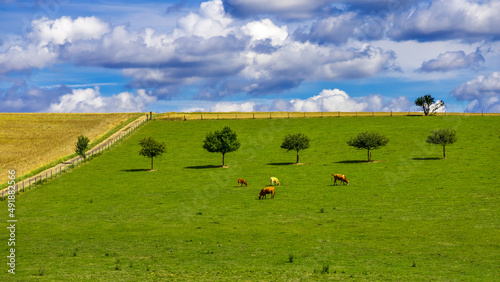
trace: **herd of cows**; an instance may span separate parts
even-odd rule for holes
[[[271,186],[275,185],[279,186],[280,184],[279,180],[275,177],[271,177],[270,180],[270,187],[266,187],[261,190],[258,196],[259,199],[265,199],[267,194],[271,194],[271,198],[274,198],[275,192],[275,188]],[[332,174],[334,181],[334,185],[337,185],[337,180],[341,182],[344,186],[344,184],[349,185],[349,182],[344,174]],[[248,186],[248,185],[245,179],[238,179],[238,186],[242,186],[243,185]]]

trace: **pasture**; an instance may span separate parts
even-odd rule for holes
[[[92,143],[113,129],[127,121],[138,116],[138,114],[78,114],[24,113],[20,114],[12,113],[0,113],[0,171],[15,169],[17,176],[21,176],[64,157],[73,154],[77,138],[83,134],[90,138]],[[0,184],[7,182],[7,174],[0,174]]]
[[[152,121],[108,152],[72,171],[16,198],[17,233],[16,238],[16,275],[8,274],[5,262],[0,276],[12,280],[161,280],[232,281],[237,280],[279,281],[318,280],[386,280],[405,281],[418,280],[441,281],[459,280],[492,281],[500,274],[499,192],[500,158],[499,117],[469,117],[465,116],[409,117],[384,117],[189,121],[185,122]],[[202,150],[204,135],[227,125],[237,133],[242,146],[238,151],[226,154],[226,168],[220,168],[222,155]],[[371,151],[374,162],[366,163],[366,152],[347,146],[346,140],[365,130],[377,131],[389,138],[387,146]],[[302,165],[291,165],[295,160],[295,152],[287,152],[280,147],[284,134],[302,132],[311,138],[311,148],[300,152]],[[447,158],[442,160],[442,148],[424,143],[430,130],[445,127],[457,129],[458,142],[447,147]],[[167,144],[166,155],[155,160],[155,171],[149,171],[150,160],[139,155],[139,139],[151,136]],[[271,175],[281,180],[274,198],[258,200],[259,191],[268,185]],[[4,262],[8,253],[6,223],[2,223],[0,237]],[[346,174],[350,186],[333,186],[332,173]],[[237,178],[244,178],[249,186],[238,187]],[[0,202],[2,214],[7,215],[6,202]]]

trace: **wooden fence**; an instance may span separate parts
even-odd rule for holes
[[[175,113],[175,112],[160,114],[156,118],[160,120],[178,121],[199,120],[212,120],[245,119],[267,119],[290,118],[315,118],[338,117],[369,117],[392,116],[423,116],[423,112],[391,112],[342,112],[339,111],[335,112],[241,112],[219,113],[206,112],[200,113]],[[469,113],[465,112],[461,113],[453,113],[442,112],[435,114],[439,116],[456,115],[473,116],[500,115],[497,113]]]

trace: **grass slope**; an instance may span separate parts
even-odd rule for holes
[[[438,281],[461,280],[493,281],[499,274],[499,167],[499,146],[498,117],[449,117],[397,117],[167,122],[157,121],[149,123],[128,139],[102,156],[34,190],[19,196],[16,203],[18,224],[16,241],[17,273],[14,277],[3,270],[2,277],[18,279],[39,278],[43,280],[153,280],[169,278],[184,280],[247,280],[272,281],[340,279],[371,280],[425,280]],[[226,125],[236,131],[241,142],[240,150],[226,155],[227,168],[217,168],[221,163],[221,154],[211,154],[202,149],[202,140],[207,132],[219,129]],[[366,152],[346,146],[346,139],[365,130],[374,130],[386,135],[390,140],[386,147],[373,151],[372,158],[380,162],[365,163]],[[150,160],[138,155],[138,140],[149,135],[167,143],[167,154],[155,161],[155,171],[148,171]],[[279,149],[284,134],[302,132],[311,137],[311,147],[301,153],[302,166],[288,165],[295,161],[295,153]],[[450,127],[458,131],[458,142],[447,148],[447,159],[441,160],[442,148],[424,143],[430,129]],[[274,199],[256,200],[259,190],[268,185],[270,176],[277,176],[281,182]],[[346,173],[351,186],[332,186],[331,173]],[[2,231],[0,237],[5,246],[1,255],[6,261],[8,232]],[[250,186],[237,188],[237,178],[245,178]],[[7,213],[6,202],[1,202],[0,209]],[[2,222],[0,229],[7,230]]]

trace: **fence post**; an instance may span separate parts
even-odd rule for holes
[[[338,117],[340,117],[340,111],[338,111]]]
[[[253,113],[253,119],[255,119],[255,113]]]

